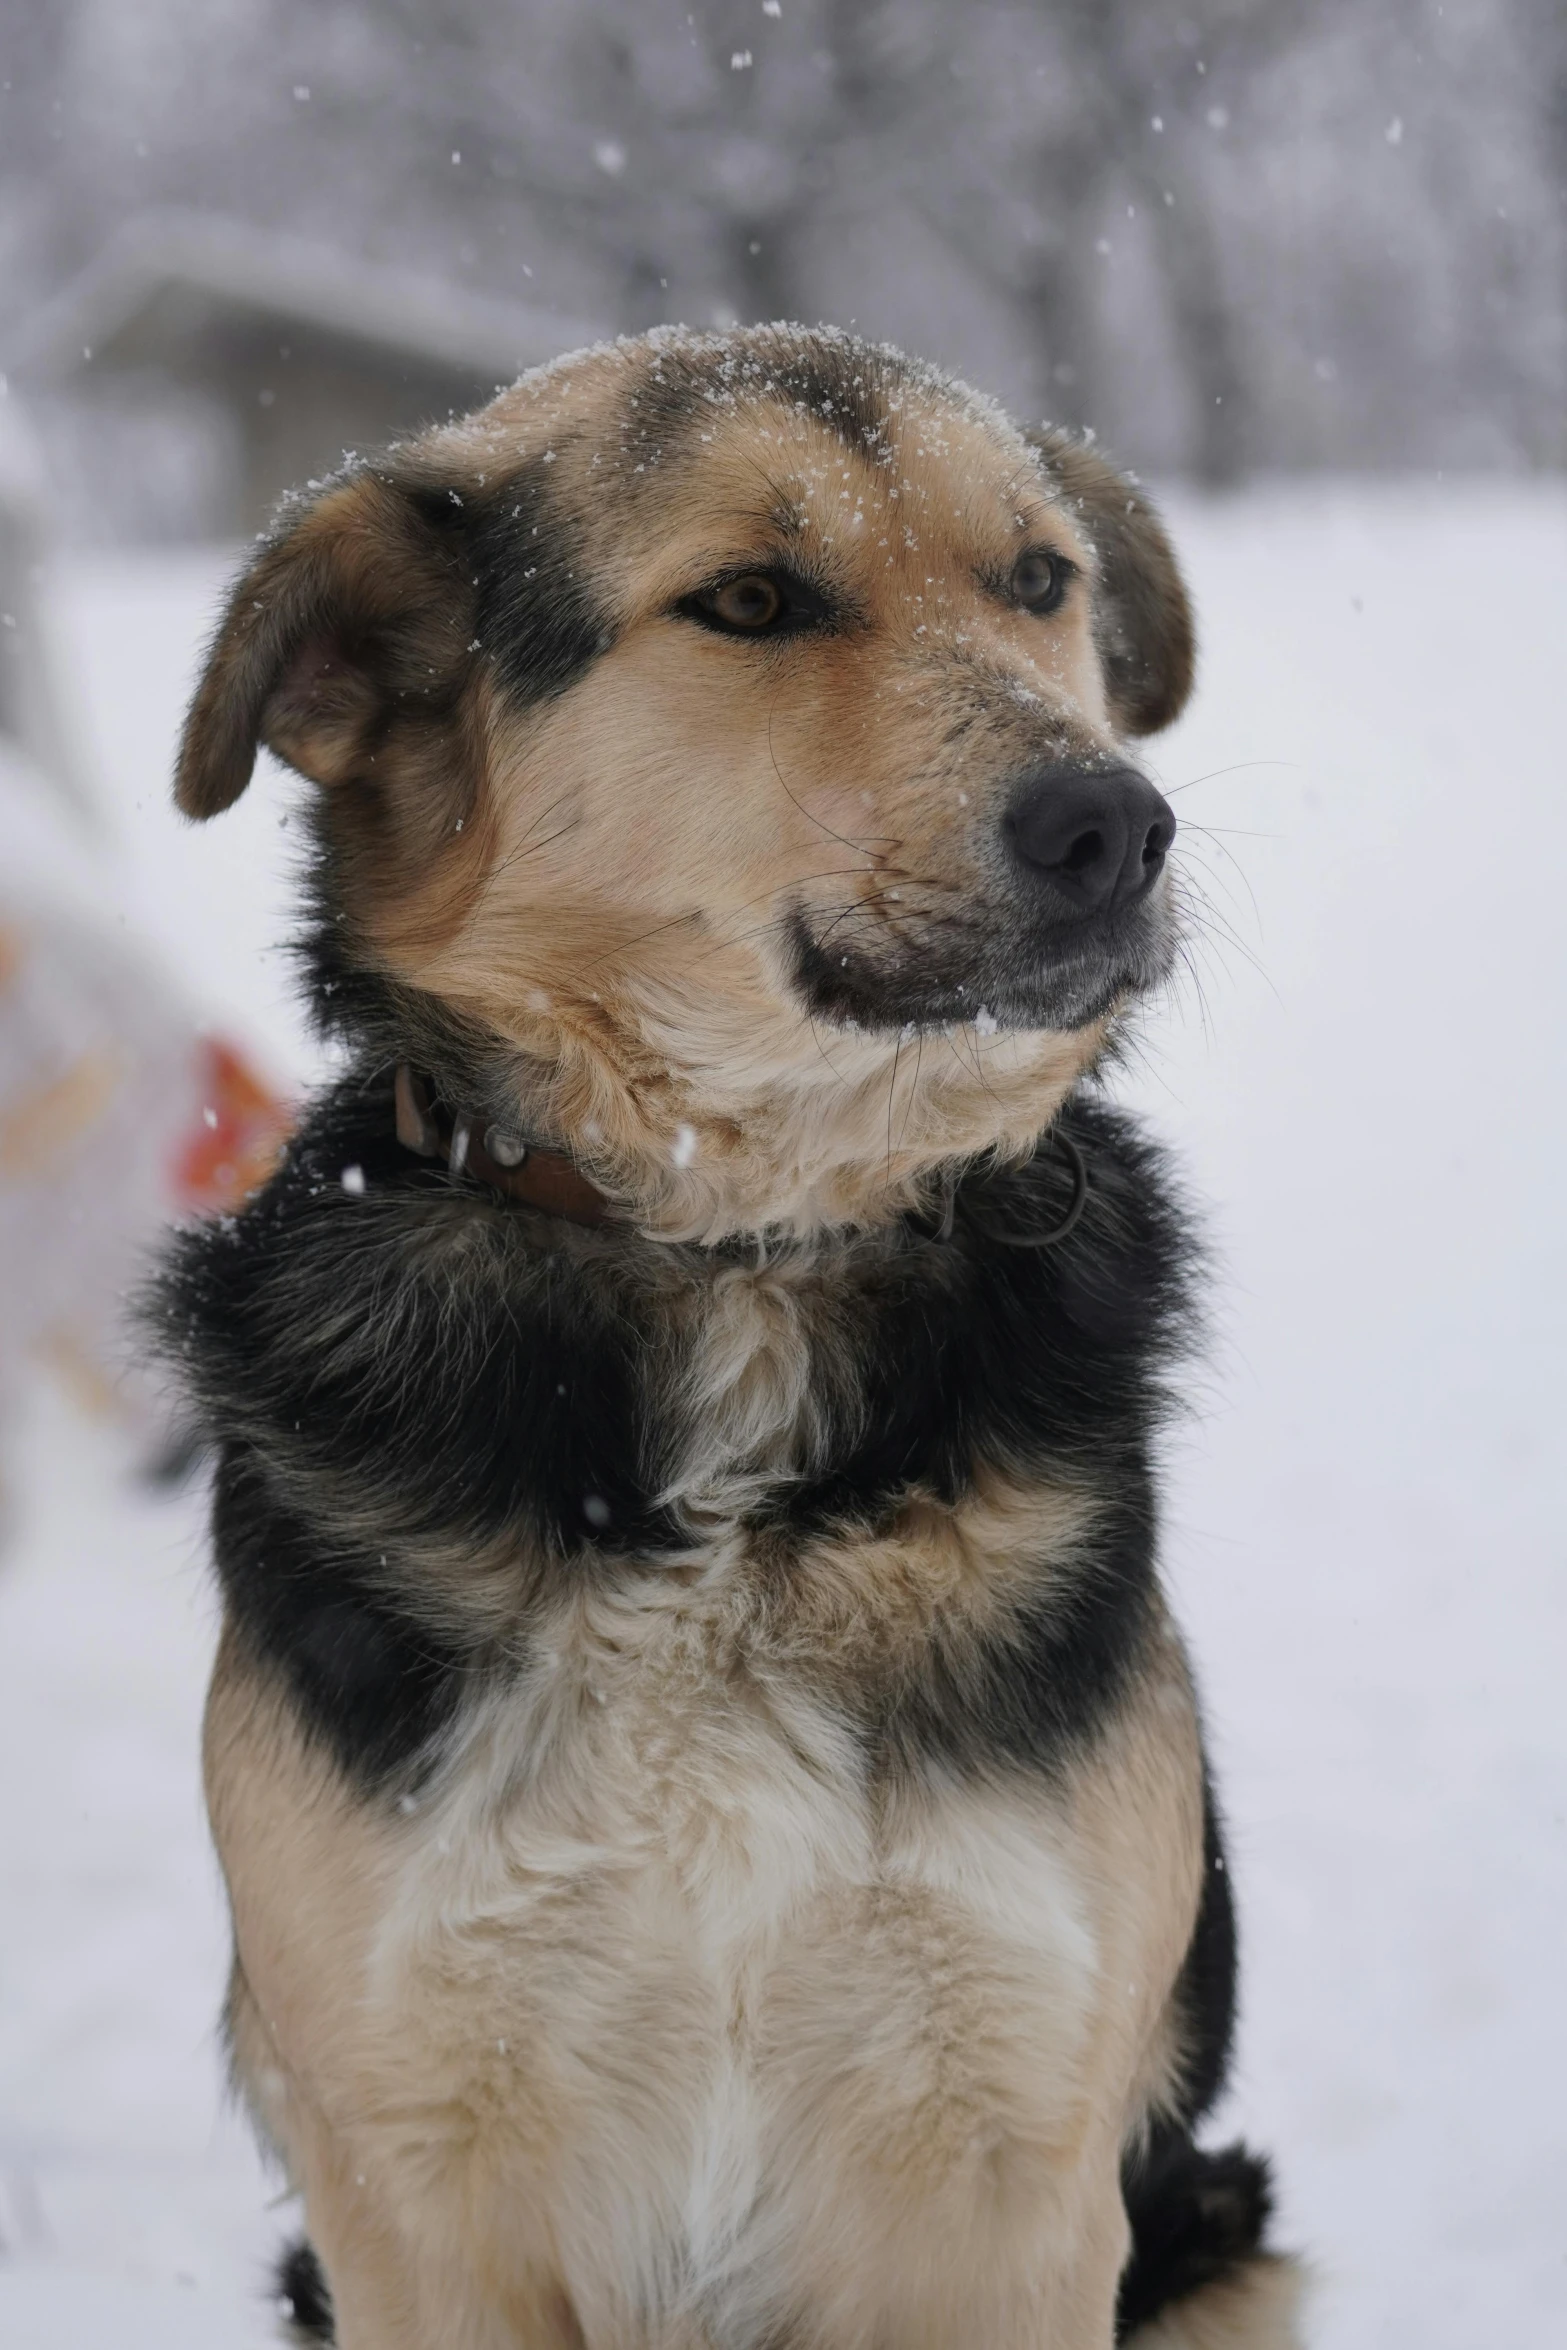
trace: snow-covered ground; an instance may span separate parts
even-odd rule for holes
[[[1216,1351],[1176,1445],[1167,1553],[1204,1683],[1231,1821],[1246,1943],[1245,2017],[1231,2120],[1278,2153],[1284,2232],[1317,2266],[1319,2350],[1456,2350],[1567,2339],[1567,1950],[1567,1712],[1563,1711],[1564,1277],[1560,673],[1567,623],[1567,499],[1557,487],[1308,487],[1172,509],[1204,620],[1206,667],[1197,710],[1155,753],[1215,913],[1193,989],[1150,1018],[1128,1089],[1176,1142],[1209,1202],[1221,1270]],[[286,2216],[223,2100],[214,2026],[225,1956],[220,1897],[200,1818],[194,1746],[212,1617],[203,1582],[200,1496],[143,1488],[118,1443],[40,1392],[25,1434],[0,1578],[0,2334],[5,2350],[251,2350],[271,2338],[260,2279]],[[178,831],[164,804],[171,734],[220,575],[215,558],[82,564],[56,581],[55,606],[82,697],[76,714],[127,857],[127,900],[211,1003],[287,1076],[310,1066],[279,956],[289,835],[272,785],[205,833]]]

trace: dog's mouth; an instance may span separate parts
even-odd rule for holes
[[[813,1017],[872,1031],[942,1028],[973,1021],[979,1028],[1068,1032],[1090,1027],[1125,1002],[1169,977],[1178,939],[1166,889],[1134,905],[1047,926],[980,911],[917,918],[869,947],[843,935],[843,925],[827,924],[819,934],[802,908],[795,909],[789,925],[794,984]]]

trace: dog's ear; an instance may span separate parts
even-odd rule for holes
[[[1190,693],[1195,671],[1195,627],[1186,588],[1161,520],[1147,499],[1088,445],[1065,431],[1046,427],[1025,435],[1093,544],[1098,566],[1095,631],[1112,713],[1121,731],[1142,735],[1164,728],[1179,714]]]
[[[246,788],[261,743],[305,776],[327,787],[354,783],[391,785],[414,738],[427,753],[447,737],[470,667],[476,592],[463,553],[460,496],[367,471],[335,485],[276,534],[237,583],[222,617],[185,725],[176,769],[175,798],[185,815],[205,820],[230,806]]]

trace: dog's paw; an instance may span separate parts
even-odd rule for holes
[[[1124,2350],[1304,2350],[1300,2314],[1307,2280],[1298,2262],[1283,2255],[1259,2254],[1233,2273],[1173,2303],[1125,2337]]]
[[[1286,2350],[1298,2340],[1293,2319],[1302,2281],[1296,2265],[1274,2253],[1266,2240],[1274,2200],[1268,2162],[1239,2143],[1212,2152],[1199,2148],[1184,2129],[1166,2124],[1129,2163],[1122,2178],[1133,2243],[1119,2291],[1117,2339],[1128,2350]]]
[[[302,2344],[331,2344],[334,2340],[331,2294],[319,2259],[311,2245],[303,2239],[288,2248],[279,2261],[276,2284],[279,2309],[295,2340]]]

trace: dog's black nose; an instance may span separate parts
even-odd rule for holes
[[[1040,873],[1069,905],[1084,912],[1101,912],[1126,903],[1153,886],[1176,833],[1176,820],[1166,801],[1146,778],[1130,767],[1093,770],[1063,764],[1033,773],[1015,796],[1003,825],[1013,850],[1026,865]]]

